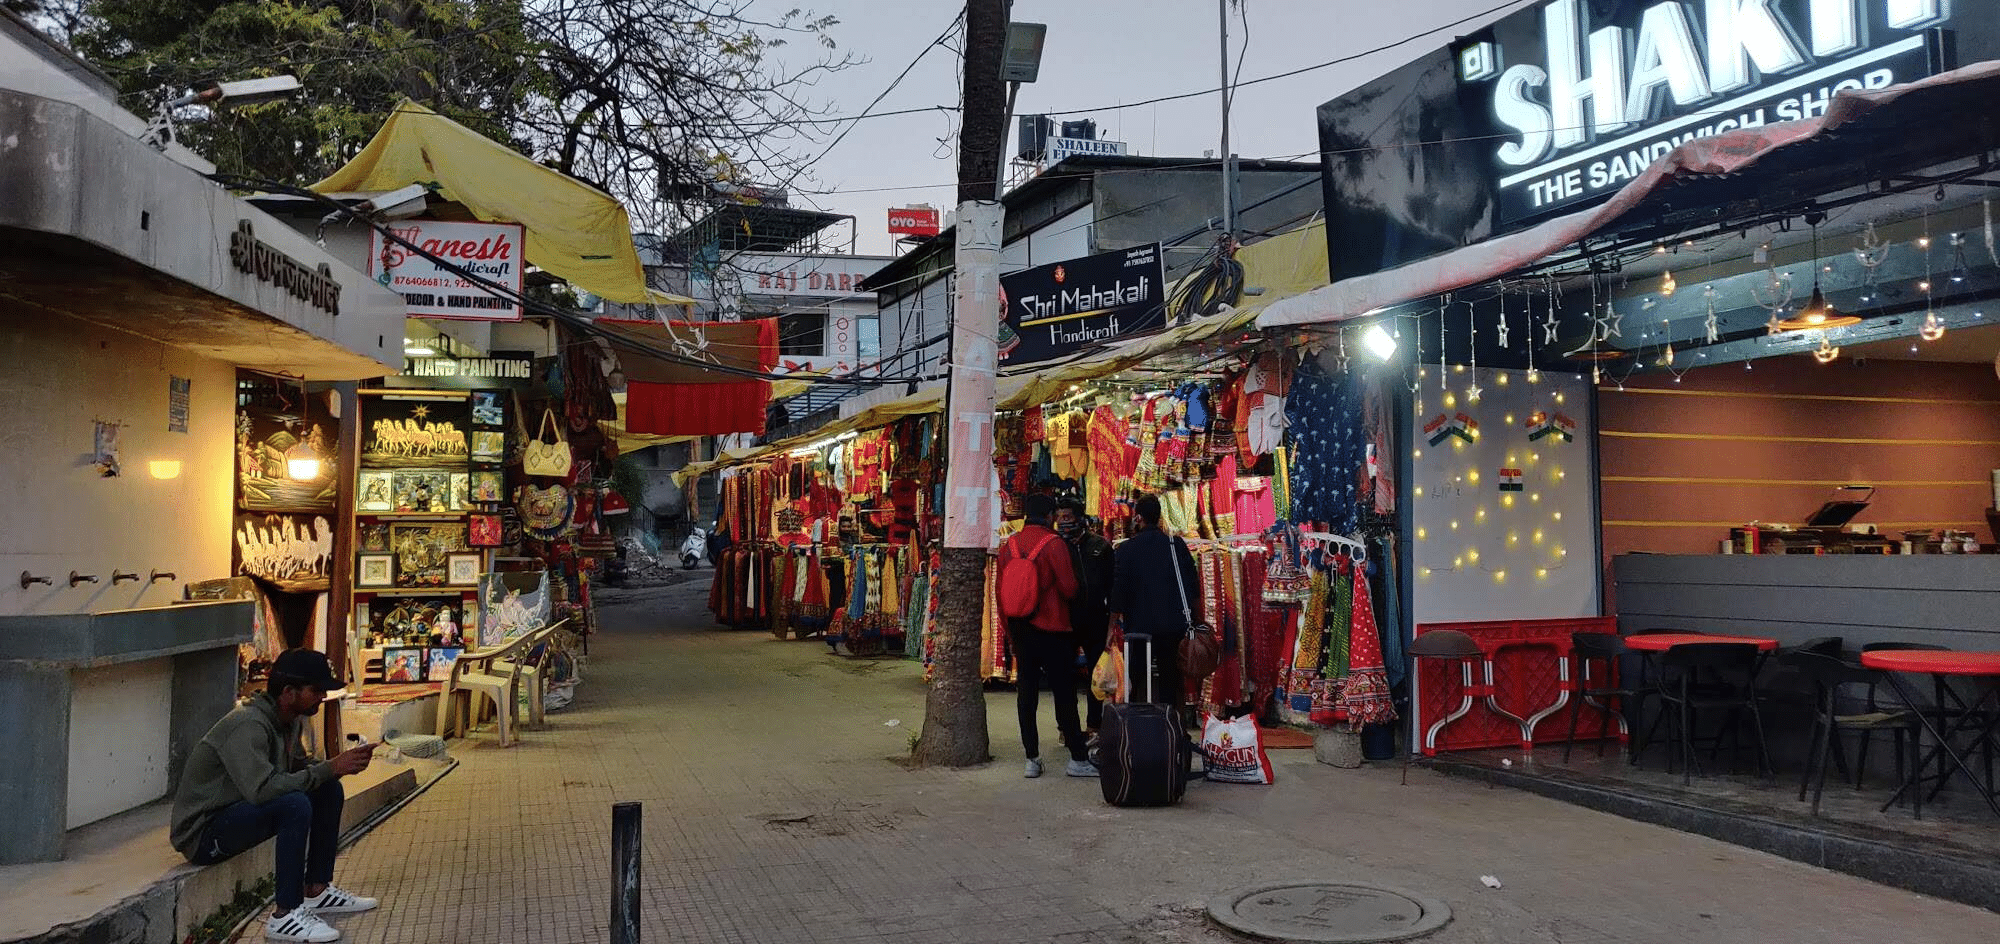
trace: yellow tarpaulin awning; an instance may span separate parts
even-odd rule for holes
[[[632,238],[632,226],[626,210],[615,198],[574,178],[544,166],[415,102],[402,100],[360,154],[310,189],[323,193],[392,191],[414,184],[432,185],[442,197],[462,204],[481,221],[519,223],[525,228],[527,262],[606,300],[619,303],[689,305],[695,300],[649,289]]]

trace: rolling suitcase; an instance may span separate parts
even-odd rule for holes
[[[1145,702],[1128,701],[1104,705],[1097,760],[1104,801],[1117,807],[1172,806],[1183,799],[1193,749],[1172,705],[1154,703],[1153,639],[1145,634],[1125,634],[1124,641],[1128,693],[1137,693],[1133,680],[1133,642],[1142,640],[1147,645],[1144,674],[1147,681]]]

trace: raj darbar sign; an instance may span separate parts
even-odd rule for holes
[[[1492,157],[1502,223],[1544,214],[1614,192],[1676,146],[1690,139],[1824,114],[1835,95],[1844,90],[1877,89],[1936,74],[1949,66],[1949,34],[1935,28],[1951,20],[1950,0],[1665,0],[1649,3],[1598,4],[1577,0],[1555,0],[1497,22],[1489,31],[1453,47],[1468,108],[1490,121],[1498,141]],[[1592,8],[1611,11],[1603,21],[1592,18]]]

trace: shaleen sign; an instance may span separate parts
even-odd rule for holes
[[[497,294],[386,238],[378,230],[371,239],[370,273],[377,281],[404,296],[410,317],[492,321],[520,321],[523,309],[517,301]],[[518,224],[473,223],[412,220],[390,226],[395,235],[482,278],[517,293],[521,290],[524,266],[524,228]]]
[[[1159,244],[1155,243],[1027,269],[1001,277],[1001,291],[1004,316],[1000,329],[999,352],[1001,360],[1011,365],[1034,363],[1065,355],[1084,347],[1119,340],[1159,330],[1165,325],[1165,295],[1162,256]]]
[[[1952,6],[1947,0],[1666,0],[1612,4],[1553,0],[1501,20],[1485,32],[1453,46],[1468,113],[1490,123],[1501,222],[1505,224],[1608,196],[1686,140],[1824,114],[1840,91],[1878,89],[1935,74],[1949,65],[1948,36],[1936,28],[1950,23]]]

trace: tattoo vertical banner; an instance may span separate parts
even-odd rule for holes
[[[992,547],[994,531],[993,453],[998,324],[1000,319],[998,263],[1003,215],[1001,204],[989,201],[967,201],[958,207],[954,281],[953,362],[950,377],[950,445],[947,465],[944,546],[985,551]]]

